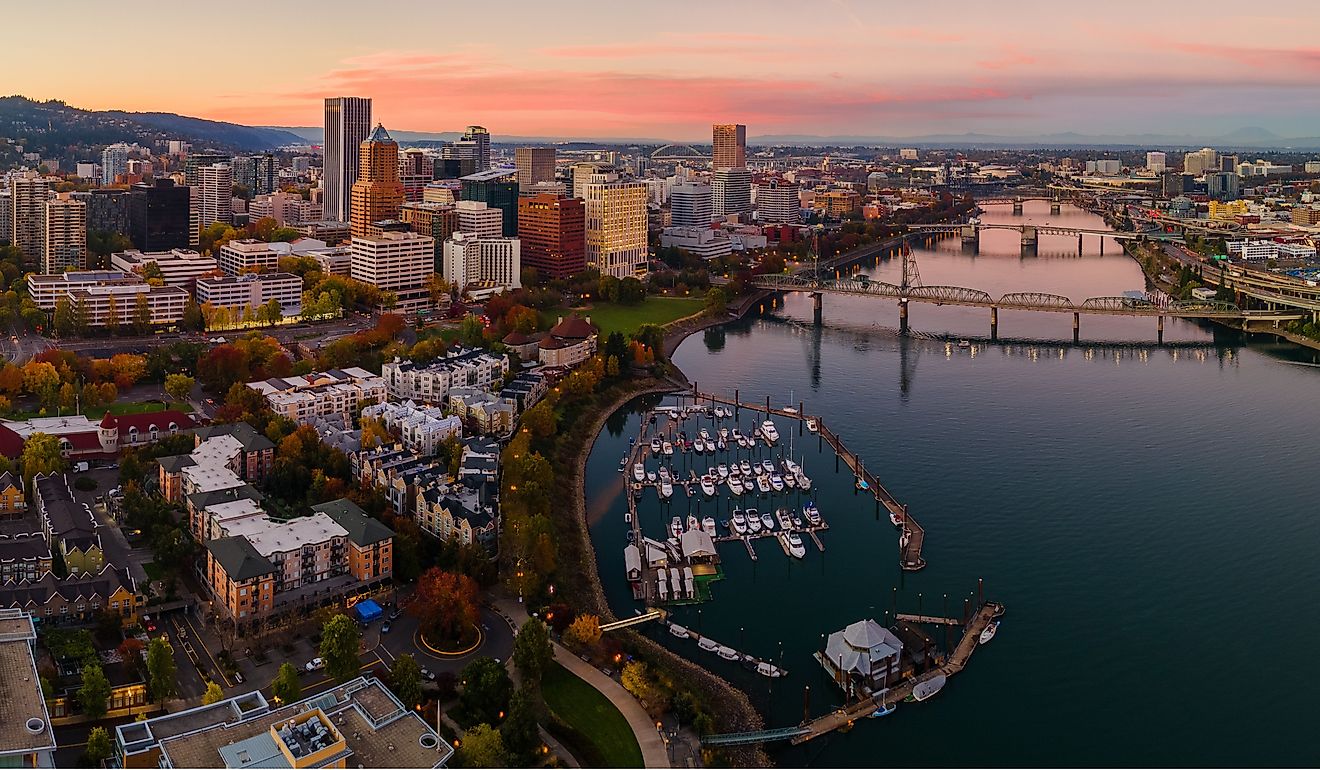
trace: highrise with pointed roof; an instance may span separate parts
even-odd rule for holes
[[[404,190],[398,174],[398,146],[380,123],[375,128],[359,148],[358,180],[352,185],[351,232],[352,237],[372,237],[379,234],[373,223],[385,220],[398,220],[404,199]]]

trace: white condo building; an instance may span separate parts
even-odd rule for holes
[[[337,417],[351,426],[353,417],[364,407],[385,400],[386,384],[382,378],[358,367],[341,369],[284,378],[275,378],[247,383],[247,387],[261,394],[273,411],[301,424],[309,422],[316,417]]]
[[[428,236],[407,232],[387,231],[373,237],[354,237],[351,241],[351,257],[350,274],[352,278],[375,286],[384,291],[394,292],[396,298],[395,310],[404,313],[414,313],[430,308],[430,299],[426,284],[434,265],[434,239]]]
[[[443,274],[445,279],[458,285],[460,289],[479,288],[490,293],[521,288],[520,242],[519,238],[487,237],[472,237],[456,231],[443,245]]]
[[[44,273],[57,273],[69,268],[79,269],[85,266],[87,243],[87,206],[84,201],[76,199],[68,193],[61,193],[47,200],[44,227],[44,241],[41,264]]]
[[[444,409],[438,406],[421,407],[411,400],[400,403],[382,402],[362,409],[362,418],[376,418],[389,430],[398,434],[406,449],[414,453],[427,456],[436,454],[442,443],[450,436],[462,437],[462,423],[459,417],[445,414]]]
[[[203,229],[216,222],[233,223],[233,182],[232,167],[226,163],[217,163],[198,168],[198,184],[195,189],[197,200],[198,230]]]
[[[108,145],[102,152],[101,161],[101,182],[104,187],[115,184],[117,176],[127,173],[128,156],[130,148],[127,144],[121,143]]]
[[[689,182],[672,187],[669,196],[671,211],[671,224],[675,227],[704,227],[709,228],[714,218],[711,186],[703,183]]]
[[[798,224],[801,220],[800,186],[796,183],[780,180],[771,180],[757,187],[756,208],[758,221],[763,223]]]
[[[497,208],[489,207],[485,202],[479,201],[463,200],[453,204],[458,218],[458,230],[470,236],[481,238],[497,238],[503,235],[503,211]]]
[[[442,359],[420,366],[410,361],[396,360],[382,364],[382,376],[390,397],[430,404],[443,404],[453,387],[474,387],[489,391],[498,383],[502,382],[509,366],[507,357],[476,350],[472,351],[454,351]]]

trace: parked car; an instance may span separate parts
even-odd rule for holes
[[[310,672],[318,670],[324,667],[324,660],[320,657],[316,657],[307,663],[305,667],[306,671]]]
[[[402,614],[402,610],[396,609],[392,611],[388,617],[390,621],[397,620]]]
[[[388,634],[391,628],[391,623],[388,619],[381,625],[381,634]]]
[[[436,681],[436,674],[432,672],[427,668],[422,668],[420,671],[422,677],[428,681]]]

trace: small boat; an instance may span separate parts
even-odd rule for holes
[[[630,528],[626,533],[626,539],[629,544],[634,544],[636,535],[634,531]]]
[[[727,450],[727,444],[723,438],[717,440],[715,446],[718,451],[723,452]]]
[[[782,462],[785,474],[785,476],[789,476],[797,474],[801,470],[801,466],[790,458],[784,458]]]
[[[699,521],[694,515],[689,515],[686,522],[688,531],[693,531],[698,530],[702,527]]]
[[[756,484],[759,491],[763,494],[769,493],[771,488],[770,482],[767,476],[763,475],[758,475],[756,478]]]
[[[791,517],[793,528],[797,529],[801,529],[804,525],[803,521],[795,512]]]
[[[716,467],[715,471],[719,478],[724,479],[729,476],[729,469],[727,465],[721,463]]]
[[[680,625],[671,623],[669,627],[670,634],[676,637],[684,639],[689,638],[689,633],[687,629]]]
[[[622,472],[626,471],[628,458],[626,456],[621,459],[618,468],[618,472]]]
[[[646,480],[651,483],[655,483],[657,480],[657,476],[656,472],[652,471],[647,471],[646,476]]]
[[[669,481],[665,480],[665,481],[660,482],[659,490],[659,494],[662,499],[667,499],[673,496],[673,486]]]
[[[979,644],[985,644],[992,640],[996,634],[999,626],[999,621],[993,621],[980,633],[978,641]]]
[[[748,476],[752,476],[752,467],[749,461],[744,459],[740,461],[739,466],[743,475]]]
[[[716,523],[713,517],[704,517],[701,523],[702,530],[712,538],[717,537]]]
[[[738,652],[727,646],[720,645],[717,649],[717,655],[722,659],[730,661],[738,660],[742,657]]]
[[[785,482],[782,476],[777,473],[769,475],[770,485],[775,492],[783,491],[785,487]]]
[[[711,652],[716,651],[719,647],[718,643],[707,637],[702,637],[698,642],[698,647],[706,651]]]
[[[803,508],[803,513],[807,520],[813,525],[819,525],[822,520],[817,507],[815,506],[814,502],[808,502]]]
[[[779,440],[779,435],[776,427],[772,421],[768,419],[761,424],[761,432],[767,443],[773,444]]]
[[[662,451],[665,456],[672,456],[674,453],[674,448],[672,443],[668,441],[664,441],[662,444]]]
[[[729,430],[725,427],[721,427],[719,430],[718,435],[721,440],[727,442],[729,435]]]
[[[967,339],[963,339],[958,341],[958,348],[963,349],[968,349],[971,347],[971,343]]]
[[[796,488],[797,484],[795,476],[790,474],[786,474],[782,476],[782,480],[785,486],[791,489]]]
[[[919,683],[912,689],[912,697],[918,701],[923,701],[932,697],[940,691],[946,683],[947,679],[945,675],[941,674]]]
[[[675,516],[671,518],[670,532],[671,536],[676,540],[680,537],[682,530],[682,522],[679,516]]]
[[[806,426],[808,430],[813,433],[818,432],[819,426],[815,418],[806,418]]]
[[[775,472],[775,467],[772,461],[768,458],[762,460],[760,464],[760,468],[763,473],[768,474]]]
[[[786,530],[790,530],[792,527],[791,517],[787,508],[779,507],[775,513],[775,517],[781,529]]]
[[[752,534],[760,533],[762,527],[762,522],[755,508],[750,508],[745,511],[748,531]]]
[[[789,554],[798,559],[804,559],[806,552],[805,547],[801,538],[796,532],[789,532],[783,536],[787,538]]]
[[[767,532],[774,531],[774,518],[769,512],[760,515],[760,519],[763,527]]]
[[[868,491],[870,488],[869,483],[864,479],[858,476],[855,481],[855,486],[857,490],[862,491]]]
[[[890,511],[889,515],[890,521],[896,527],[903,527],[903,517],[901,514]]]
[[[703,427],[699,431],[699,437],[704,441],[708,443],[711,441],[711,435],[707,429]]]
[[[870,718],[878,718],[886,716],[896,711],[896,705],[883,705],[879,707],[867,716]]]
[[[645,481],[646,474],[644,466],[642,463],[635,463],[633,466],[633,474],[635,481],[640,482]]]
[[[789,406],[782,407],[782,411],[788,414],[795,415],[799,412],[796,407]]]
[[[756,664],[755,669],[758,674],[771,678],[779,678],[785,676],[787,672],[767,662],[761,661]]]
[[[746,534],[747,530],[747,522],[746,518],[741,510],[735,508],[734,512],[730,521],[730,527],[733,533],[740,536]]]
[[[715,496],[716,492],[715,479],[708,474],[701,477],[700,483],[702,491],[706,496],[711,497]]]
[[[650,442],[650,449],[652,454],[660,454],[662,451],[662,441],[658,438],[653,438]]]
[[[810,491],[812,484],[811,479],[804,474],[800,469],[794,476],[798,487],[799,488],[804,491]]]
[[[694,443],[690,440],[685,440],[683,443],[684,451],[693,451],[694,447]]]
[[[727,484],[732,494],[737,495],[742,495],[746,491],[741,477],[731,476],[727,479]]]
[[[743,441],[743,436],[740,430],[736,427],[732,429],[730,436],[731,435],[733,441],[741,446]]]
[[[658,468],[658,476],[661,481],[666,482],[671,481],[671,475],[669,470],[666,466],[662,466]]]

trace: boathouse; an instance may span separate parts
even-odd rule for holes
[[[871,619],[859,621],[829,635],[825,649],[818,657],[824,667],[841,687],[850,692],[856,688],[871,692],[883,689],[898,678],[901,667],[902,641],[892,632]]]

